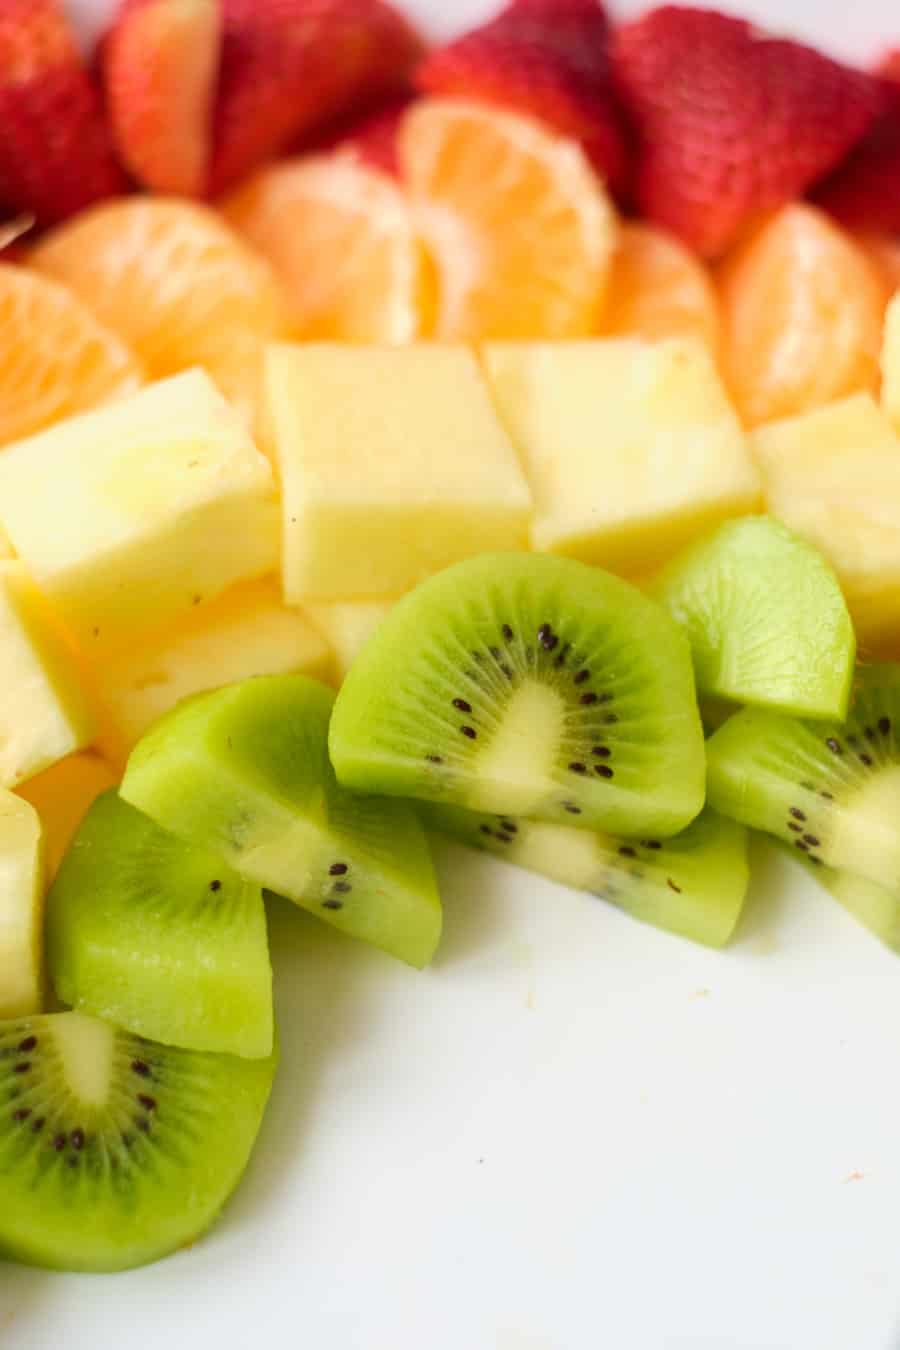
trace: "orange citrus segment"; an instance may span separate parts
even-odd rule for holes
[[[612,205],[577,143],[552,133],[535,120],[465,100],[433,99],[414,104],[401,125],[398,152],[403,176],[413,200],[419,225],[437,265],[439,289],[436,330],[440,339],[463,339],[579,336],[593,332],[615,241],[616,225]]]
[[[723,359],[726,378],[744,420],[751,425],[796,415],[857,391],[875,389],[886,295],[880,275],[853,239],[813,207],[797,204],[780,210],[725,261],[719,275],[723,323]]]
[[[289,326],[296,337],[394,343],[410,341],[421,333],[426,302],[425,255],[415,232],[409,205],[391,177],[366,166],[350,151],[283,162],[260,172],[222,205],[225,217],[272,265],[284,292]]]
[[[119,395],[130,393],[141,384],[141,371],[136,359],[116,334],[107,330],[69,289],[22,266],[0,263],[0,446],[33,433],[55,421]]]
[[[176,199],[137,197],[106,202],[83,213],[50,233],[31,253],[32,265],[68,284],[100,319],[122,337],[142,359],[151,378],[161,378],[195,365],[204,366],[226,395],[243,405],[253,405],[258,375],[256,352],[264,341],[283,332],[283,316],[277,284],[269,266],[209,208]]]
[[[684,244],[664,230],[649,225],[626,223],[620,229],[598,331],[603,335],[641,337],[651,340],[687,336],[701,338],[715,353],[719,340],[719,322],[718,301],[711,277],[705,266]]]

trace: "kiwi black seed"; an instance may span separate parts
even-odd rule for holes
[[[253,1061],[159,1046],[80,1013],[60,1013],[0,1023],[0,1249],[28,1263],[75,1270],[120,1270],[158,1258],[196,1238],[213,1220],[240,1177],[256,1137],[274,1073],[276,1055]]]
[[[749,708],[734,715],[708,742],[710,802],[723,813],[789,842],[813,862],[857,873],[891,890],[900,890],[900,834],[895,826],[900,812],[900,744],[894,730],[900,716],[900,666],[885,663],[858,670],[849,715],[844,724],[794,719],[778,713]]]
[[[703,745],[687,642],[672,620],[634,587],[595,568],[551,555],[511,554],[475,558],[433,577],[395,607],[348,676],[335,704],[328,745],[339,780],[353,790],[447,802],[500,815],[507,813],[628,833],[670,835],[685,827],[701,808],[704,794]]]

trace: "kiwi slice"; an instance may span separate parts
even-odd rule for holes
[[[662,572],[653,592],[689,636],[699,693],[735,703],[768,706],[802,717],[842,720],[846,714],[853,678],[856,645],[853,627],[837,578],[826,560],[808,543],[777,522],[764,516],[729,521],[686,551]]]
[[[680,835],[663,840],[618,837],[566,826],[471,812],[454,806],[423,802],[419,809],[427,826],[524,868],[609,901],[640,920],[713,948],[725,945],[735,929],[749,886],[746,830],[707,809]]]
[[[849,716],[844,724],[795,719],[773,711],[747,708],[734,715],[707,742],[709,803],[721,813],[785,841],[816,866],[823,865],[856,873],[893,891],[900,886],[900,665],[882,664],[859,670]]]
[[[790,853],[796,861],[802,862],[809,873],[859,922],[891,950],[900,954],[900,890],[892,891],[859,875],[846,871],[840,871],[823,866],[814,867],[804,856],[791,849]]]
[[[194,846],[220,856],[242,876],[287,897],[344,932],[367,941],[417,967],[429,963],[441,932],[441,907],[426,837],[411,805],[352,795],[338,786],[327,755],[327,732],[335,694],[323,685],[299,674],[255,678],[187,701],[157,723],[131,754],[121,789],[122,797],[165,828]]]
[[[97,799],[80,828],[47,899],[48,962],[55,991],[63,1003],[104,1018],[152,1040],[191,1049],[263,1058],[271,1053],[273,1032],[272,985],[264,906],[260,887],[237,876],[217,856],[185,844],[119,798],[113,791]]]
[[[213,1222],[243,1173],[258,1131],[276,1067],[276,1053],[257,1061],[161,1046],[85,1014],[68,1012],[0,1022],[0,1250],[6,1257],[62,1270],[107,1271],[131,1268],[159,1258],[196,1239]]]
[[[331,725],[330,748],[337,778],[349,788],[443,802],[490,814],[511,814],[628,834],[673,835],[699,813],[704,800],[704,750],[687,640],[661,607],[622,580],[579,562],[546,554],[481,555],[434,576],[394,606],[354,664],[338,696]]]

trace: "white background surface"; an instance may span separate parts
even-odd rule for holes
[[[246,1350],[262,1346],[336,1350],[896,1350],[900,1345],[900,964],[788,863],[762,849],[745,922],[733,950],[717,956],[638,925],[603,905],[448,846],[440,856],[448,932],[436,967],[421,976],[340,938],[286,905],[272,914],[283,1066],[251,1171],[221,1223],[199,1247],[145,1270],[113,1277],[62,1276],[0,1265],[0,1342],[5,1350]],[[796,0],[793,5],[758,0],[744,9],[864,57],[900,31],[887,0]],[[417,3],[444,30],[487,9],[475,0],[435,5]]]

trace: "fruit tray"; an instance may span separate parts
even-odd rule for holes
[[[328,75],[307,91],[312,141],[276,137],[278,81],[291,56],[251,44],[220,74],[215,153],[166,135],[208,85],[213,0],[187,1],[170,29],[140,28],[143,0],[65,0],[84,53],[120,14],[93,63],[117,157],[91,143],[99,115],[63,60],[55,169],[0,155],[0,316],[15,356],[44,328],[59,335],[46,368],[0,382],[0,673],[26,692],[21,726],[0,725],[0,1011],[0,1048],[0,1249],[35,1265],[0,1261],[0,1346],[15,1350],[244,1350],[254,1342],[355,1350],[899,1350],[900,1093],[893,1072],[900,1001],[899,873],[900,617],[894,548],[900,497],[900,281],[900,193],[875,175],[900,160],[900,104],[883,104],[868,70],[900,34],[889,0],[745,0],[719,7],[818,49],[760,53],[756,34],[710,40],[705,96],[736,124],[730,170],[715,186],[692,117],[668,94],[695,39],[677,24],[654,51],[621,45],[616,96],[582,97],[606,58],[572,78],[502,39],[445,46],[497,13],[493,0],[402,0],[397,7],[434,43],[420,69],[425,98],[410,110],[390,81],[421,57],[412,28],[389,16],[368,40],[379,114],[345,114],[359,32],[348,19]],[[502,226],[473,210],[487,252],[468,252],[449,198],[519,173]],[[774,88],[782,74],[781,135],[749,153],[744,77]],[[9,986],[10,954],[41,948],[3,909],[26,896],[39,916],[46,888],[47,1003],[38,954]],[[815,337],[782,353],[778,340],[810,293]],[[247,177],[270,152],[301,144],[323,154]],[[284,226],[304,213],[322,259],[320,273]],[[584,453],[585,427],[604,409],[607,460]],[[633,134],[665,151],[632,180]],[[157,42],[160,87],[138,86],[139,58]],[[180,278],[189,273],[207,305],[193,328]],[[158,196],[80,209],[139,182]],[[226,0],[248,23],[283,0]],[[178,197],[207,195],[217,207],[190,222]],[[619,25],[651,8],[644,0],[609,3]],[[354,283],[331,291],[329,271],[348,259]],[[791,270],[822,277],[795,300]],[[0,111],[18,125],[0,61]],[[580,23],[594,0],[557,0]],[[608,459],[640,465],[610,481]],[[858,475],[836,452],[859,445]]]

